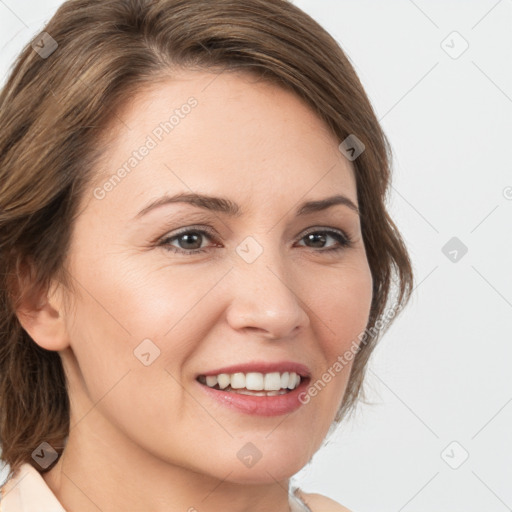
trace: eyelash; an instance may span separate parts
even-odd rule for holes
[[[186,234],[196,234],[205,235],[209,238],[215,241],[215,236],[210,230],[202,229],[197,229],[192,226],[185,229],[177,233],[170,237],[165,237],[158,242],[157,246],[163,246],[165,250],[186,255],[188,256],[208,251],[205,249],[199,249],[185,250],[169,245],[170,242],[175,240]],[[323,252],[336,253],[344,249],[352,247],[353,243],[352,239],[344,232],[330,229],[319,229],[308,231],[298,240],[303,240],[307,235],[320,233],[329,235],[336,239],[340,245],[326,249],[320,249],[316,250],[312,248],[315,252]]]

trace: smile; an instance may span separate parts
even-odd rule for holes
[[[298,387],[301,381],[301,376],[294,372],[273,372],[264,374],[257,372],[249,372],[247,373],[237,372],[232,374],[222,373],[218,375],[212,375],[208,376],[200,375],[198,378],[199,382],[206,385],[211,388],[224,390],[227,392],[235,392],[243,394],[249,394],[257,396],[273,396],[279,394],[283,394]]]

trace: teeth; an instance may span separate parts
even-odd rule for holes
[[[241,390],[233,391],[239,394],[249,395],[256,396],[275,396],[285,394],[289,391],[284,390],[274,391],[250,391],[243,389],[245,390]]]
[[[255,390],[259,391],[264,389],[264,375],[260,373],[253,372],[245,374],[245,385],[246,389],[251,390]]]
[[[210,387],[214,387],[217,383],[217,376],[206,376],[206,384]]]
[[[294,389],[300,384],[301,376],[294,372],[285,372],[281,374],[279,372],[275,372],[264,374],[256,372],[243,373],[239,372],[238,373],[230,374],[223,373],[216,376],[201,376],[199,380],[203,383],[212,388],[218,386],[219,389],[225,389],[229,387],[234,390],[245,390],[240,392],[244,394],[261,394],[259,393],[245,393],[245,391],[262,391],[261,395],[266,395],[265,391],[271,391],[290,390]]]
[[[236,373],[231,376],[231,387],[234,389],[240,389],[245,388],[245,381],[246,379],[244,374],[242,373]]]
[[[223,389],[230,385],[230,375],[226,374],[221,374],[217,376],[218,383],[220,388]]]
[[[273,372],[275,373],[271,373],[265,374],[263,381],[263,389],[270,391],[271,390],[277,390],[281,389],[281,376],[279,372]]]

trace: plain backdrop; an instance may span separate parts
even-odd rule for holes
[[[389,207],[413,257],[416,285],[411,303],[380,342],[371,360],[366,388],[374,405],[361,405],[352,419],[346,422],[295,478],[306,492],[317,492],[331,497],[356,512],[482,512],[512,511],[512,379],[511,375],[512,261],[512,0],[453,1],[399,0],[382,1],[296,0],[296,4],[316,19],[335,37],[354,65],[394,150],[394,174]],[[3,81],[19,49],[41,30],[62,1],[34,0],[0,0],[0,71]]]

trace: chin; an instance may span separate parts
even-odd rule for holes
[[[270,457],[265,457],[264,455],[257,461],[247,466],[243,463],[237,460],[235,464],[227,465],[224,475],[232,471],[227,480],[234,483],[245,484],[270,484],[290,478],[299,471],[307,464],[307,460],[286,459],[277,453]]]

